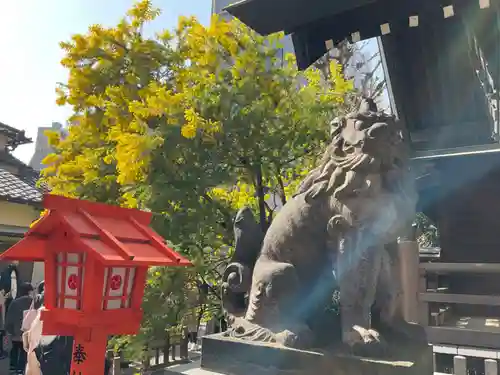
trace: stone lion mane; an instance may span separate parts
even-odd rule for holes
[[[337,118],[332,122],[332,140],[330,144],[327,148],[320,162],[319,166],[312,170],[300,184],[294,196],[306,193],[307,199],[314,198],[320,194],[333,194],[333,197],[340,199],[344,197],[353,195],[357,191],[358,173],[362,173],[375,168],[369,168],[375,161],[375,156],[364,152],[361,147],[357,149],[358,145],[354,145],[346,141],[344,137],[344,130],[350,131],[352,129],[346,129],[348,120],[356,122],[356,127],[360,126],[359,133],[363,134],[362,138],[357,140],[361,145],[365,140],[365,138],[369,138],[371,130],[384,124],[393,129],[398,129],[396,126],[395,118],[382,112],[367,112],[363,113],[353,113],[345,117]],[[388,169],[395,168],[392,164]]]

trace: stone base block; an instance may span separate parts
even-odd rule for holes
[[[373,358],[352,356],[340,350],[316,351],[307,351],[281,347],[277,345],[239,340],[224,337],[220,334],[203,337],[201,369],[227,375],[307,375],[311,374],[322,375],[433,375],[432,348],[428,345],[395,342],[391,344],[387,358]]]

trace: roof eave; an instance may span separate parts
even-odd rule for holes
[[[286,33],[290,33],[303,26],[317,21],[323,18],[340,14],[380,0],[338,0],[334,1],[328,0],[241,0],[222,9],[235,17],[257,32],[263,35],[268,35],[277,32],[283,31]]]
[[[28,199],[13,197],[5,195],[0,195],[0,201],[4,201],[6,202],[20,204],[32,206],[37,207],[37,208],[42,206],[42,204],[41,200],[29,199]]]
[[[33,236],[29,236],[22,239],[8,249],[4,253],[0,254],[0,261],[10,260],[29,261],[44,261],[44,251],[45,239],[37,238]]]
[[[25,136],[25,132],[24,130],[20,130],[13,127],[0,122],[0,134],[2,134],[6,135],[9,139],[13,143],[12,146],[16,147],[23,144],[28,144],[33,142],[32,139]],[[11,145],[10,141],[7,145]]]
[[[119,260],[114,260],[103,258],[101,260],[104,265],[109,266],[154,266],[177,267],[192,267],[193,265],[190,261],[185,262],[183,261],[179,262],[167,261],[163,258],[137,258],[137,257],[132,260],[125,260],[127,259]]]

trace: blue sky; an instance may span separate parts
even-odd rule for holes
[[[67,72],[58,62],[63,58],[58,43],[69,38],[72,34],[85,32],[90,24],[115,25],[134,1],[130,0],[2,0],[0,6],[0,121],[16,128],[26,130],[27,135],[35,139],[38,126],[49,126],[54,121],[64,123],[70,112],[70,108],[62,108],[55,105],[55,82],[66,82]],[[162,9],[162,14],[150,27],[149,32],[175,27],[179,15],[195,15],[202,23],[207,23],[210,16],[211,0],[156,0],[154,4]],[[15,155],[27,163],[30,159],[34,149],[33,145],[23,146],[16,150]]]

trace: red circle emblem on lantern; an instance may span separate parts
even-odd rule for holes
[[[122,284],[122,277],[119,275],[114,275],[111,277],[110,284],[110,288],[113,290],[119,290]]]
[[[71,274],[68,278],[67,284],[68,284],[69,289],[74,290],[76,290],[78,286],[78,276],[75,274]]]

